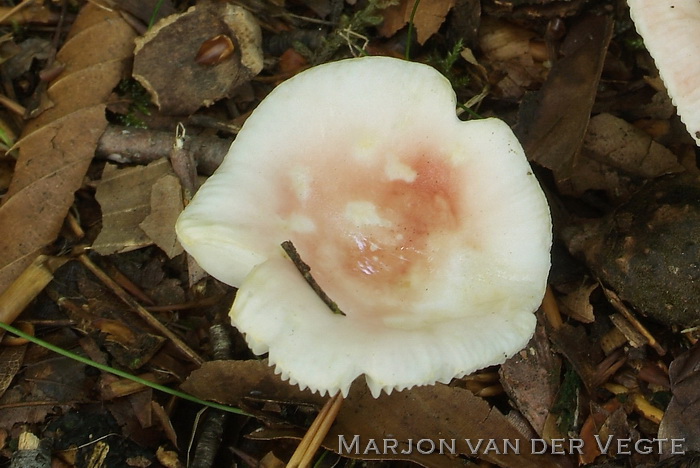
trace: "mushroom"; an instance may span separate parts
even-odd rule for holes
[[[282,378],[312,391],[347,394],[352,381],[363,374],[373,395],[451,380],[487,366],[498,364],[525,346],[535,330],[534,313],[542,300],[550,264],[551,224],[547,202],[519,143],[507,125],[495,118],[463,122],[455,114],[456,98],[448,80],[429,66],[386,57],[362,57],[320,65],[299,74],[275,88],[248,118],[219,169],[207,180],[178,220],[177,231],[184,248],[215,278],[239,288],[231,312],[232,322],[244,335],[254,354],[266,354]],[[322,290],[344,314],[335,314],[305,277],[280,244],[290,240]]]
[[[697,39],[700,16],[700,2],[688,0],[662,1],[656,0],[628,0],[631,16],[637,31],[643,39],[645,45],[655,62],[661,77],[682,121],[693,138],[700,146],[700,71],[700,45]]]

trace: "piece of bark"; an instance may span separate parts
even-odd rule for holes
[[[679,176],[668,176],[647,185],[613,213],[594,224],[567,228],[564,233],[570,252],[583,258],[588,267],[623,300],[632,305],[637,311],[667,325],[690,327],[700,325],[700,177],[686,174]]]
[[[263,66],[260,28],[251,13],[241,7],[222,2],[200,4],[179,15],[173,15],[161,21],[144,36],[136,40],[133,76],[148,90],[154,102],[163,113],[174,115],[188,115],[200,108],[209,106],[218,100],[230,96],[236,88],[260,72]],[[232,45],[231,55],[202,64],[196,59],[201,58],[203,45],[217,37],[227,39]]]

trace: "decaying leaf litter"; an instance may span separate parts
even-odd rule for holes
[[[255,106],[275,85],[314,64],[359,54],[402,56],[410,40],[410,59],[433,65],[452,81],[465,118],[497,115],[513,125],[548,195],[555,223],[551,289],[540,312],[538,329],[527,348],[503,365],[444,385],[418,388],[372,399],[361,385],[354,386],[325,442],[321,465],[350,464],[347,460],[401,459],[427,466],[455,466],[470,462],[501,466],[567,466],[608,462],[608,466],[671,466],[656,453],[598,454],[594,437],[685,439],[686,451],[698,450],[696,412],[696,332],[700,308],[699,266],[700,204],[696,148],[680,123],[621,1],[493,1],[419,2],[412,20],[413,2],[355,2],[240,3],[245,17],[262,27],[260,42],[218,20],[224,2],[23,2],[0,47],[4,77],[2,123],[2,203],[0,207],[0,318],[62,348],[202,398],[238,406],[252,417],[196,414],[200,408],[5,335],[1,351],[0,454],[16,467],[30,452],[59,466],[183,466],[223,466],[232,462],[269,465],[285,462],[325,399],[280,381],[262,361],[253,360],[241,337],[228,327],[227,311],[234,292],[200,273],[174,243],[172,224],[189,177],[189,158],[205,160],[211,174],[211,156],[200,149],[209,145],[225,148]],[[367,439],[538,439],[579,438],[587,442],[581,455],[485,453],[460,443],[455,454],[338,454],[338,434],[358,434]],[[219,86],[219,95],[202,97],[199,82],[183,71],[177,92],[200,104],[165,108],[164,91],[139,85],[132,61],[157,75],[164,53],[133,58],[135,40],[160,19],[180,31],[170,49],[195,70],[231,87]],[[260,71],[240,51],[243,40],[260,53]],[[207,64],[195,63],[203,43],[221,34],[234,39],[208,42]],[[189,8],[203,20],[189,26],[177,21]],[[186,128],[183,148],[173,147],[178,122]],[[220,447],[198,443],[224,438]]]

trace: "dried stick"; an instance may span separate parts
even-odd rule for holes
[[[169,157],[174,171],[180,180],[183,189],[185,201],[185,205],[190,201],[196,190],[196,168],[194,158],[191,152],[185,151],[186,133],[185,127],[182,123],[178,123],[174,140]]]
[[[115,281],[90,260],[86,254],[82,254],[78,256],[79,261],[95,275],[104,284],[108,287],[126,304],[130,307],[144,320],[153,328],[166,337],[188,358],[195,363],[201,365],[204,361],[198,354],[189,347],[177,336],[135,300]]]
[[[331,427],[343,403],[343,395],[339,392],[327,401],[307,431],[286,467],[289,468],[304,468],[309,466],[314,456]]]
[[[16,115],[20,117],[25,116],[26,108],[12,99],[4,95],[0,95],[0,104],[12,112]]]
[[[333,313],[345,316],[346,315],[338,306],[322,289],[310,273],[311,269],[309,265],[304,262],[291,241],[284,241],[281,246],[302,276],[317,295],[329,308]]]
[[[543,300],[541,306],[543,310],[545,316],[549,322],[553,329],[558,330],[563,324],[563,322],[559,308],[551,288],[547,286]]]
[[[666,351],[659,343],[651,333],[630,311],[615,292],[603,286],[603,291],[610,304],[628,320],[633,327],[647,339],[649,345],[661,356],[665,355]]]
[[[168,157],[171,153],[173,146],[173,133],[169,131],[162,131],[132,128],[109,125],[100,138],[96,152],[97,157],[122,163],[147,164],[155,160]],[[182,150],[191,153],[197,162],[197,169],[200,174],[211,175],[221,163],[232,141],[216,137],[198,136],[187,136]]]
[[[38,255],[34,260],[15,280],[7,289],[0,294],[0,321],[10,325],[49,283],[53,278],[53,273],[68,260],[65,258],[55,257],[51,257],[44,255]],[[0,330],[0,337],[4,334]]]
[[[5,22],[9,18],[17,13],[23,9],[33,4],[35,0],[24,0],[23,2],[11,8],[3,8],[0,17],[0,23]]]

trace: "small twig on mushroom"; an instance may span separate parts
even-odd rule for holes
[[[291,241],[284,241],[281,245],[284,250],[309,285],[324,303],[330,308],[333,313],[345,316],[346,314],[340,310],[338,306],[321,288],[310,273],[311,268],[302,259]]]

